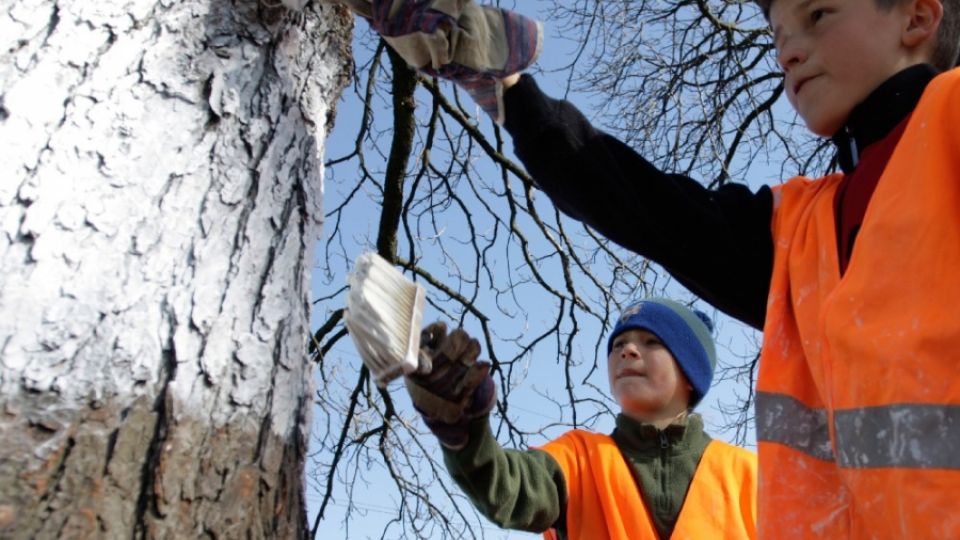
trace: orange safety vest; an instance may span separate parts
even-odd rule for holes
[[[871,197],[846,273],[840,275],[836,239],[834,196],[842,175],[837,173],[815,181],[797,177],[776,188],[772,228],[775,252],[756,401],[756,416],[760,470],[759,529],[761,538],[898,539],[960,539],[960,69],[938,75],[925,90]]]
[[[553,457],[563,472],[567,490],[567,502],[565,513],[568,537],[572,540],[602,539],[621,540],[657,540],[658,536],[628,464],[612,437],[574,429],[541,448]],[[676,539],[741,539],[756,538],[756,456],[749,451],[715,440],[708,444],[695,473],[671,538]],[[551,529],[544,535],[548,540],[557,537]]]

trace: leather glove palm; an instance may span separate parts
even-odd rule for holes
[[[426,327],[421,334],[421,371],[404,378],[414,405],[429,427],[446,447],[458,449],[466,445],[468,437],[468,425],[471,420],[488,415],[496,401],[495,386],[489,372],[491,364],[477,361],[480,351],[480,343],[461,329],[456,329],[448,335],[446,325],[439,321]]]

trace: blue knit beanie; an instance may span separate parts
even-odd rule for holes
[[[622,313],[608,339],[607,352],[609,357],[614,339],[623,332],[632,329],[644,329],[656,335],[669,350],[692,387],[690,407],[692,408],[700,402],[710,387],[716,363],[716,355],[714,342],[712,338],[713,324],[710,318],[700,310],[692,310],[674,301],[661,298],[649,298],[630,305]]]

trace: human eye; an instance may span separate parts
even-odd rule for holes
[[[833,10],[829,3],[819,2],[817,4],[811,7],[808,13],[809,23],[811,26],[817,24],[822,21],[825,17],[833,12]]]
[[[649,347],[653,347],[662,346],[663,342],[659,338],[655,336],[648,336],[645,341],[645,345]]]

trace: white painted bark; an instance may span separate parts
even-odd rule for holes
[[[346,80],[351,18],[341,9],[311,7],[296,15],[278,4],[249,0],[3,0],[0,15],[0,345],[0,538],[145,537],[299,537],[306,531],[302,478],[311,404],[311,365],[306,358],[312,249],[322,226],[322,142],[331,126],[333,106]]]

